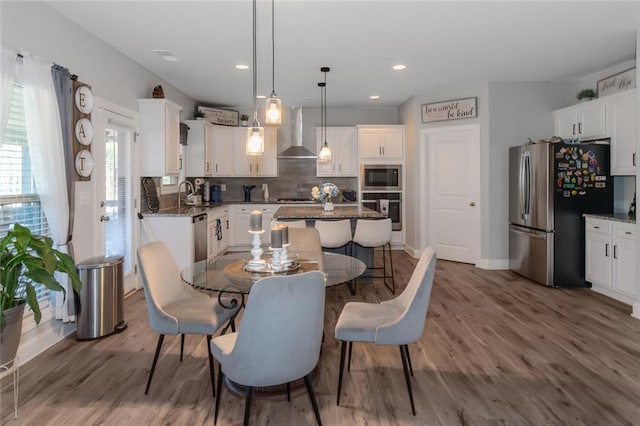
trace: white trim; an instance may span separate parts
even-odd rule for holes
[[[482,258],[477,262],[476,267],[487,270],[509,270],[509,259],[484,259]]]
[[[419,258],[422,252],[422,251],[411,246],[407,245],[405,245],[404,249],[405,253],[406,253],[415,259]]]
[[[634,302],[633,305],[633,309],[631,315],[633,317],[640,320],[640,302]]]
[[[75,332],[76,328],[76,323],[62,323],[62,321],[52,319],[45,322],[41,322],[39,326],[33,328],[22,335],[18,352],[19,364],[22,366],[35,357],[66,337]]]
[[[606,296],[615,300],[619,301],[628,305],[633,305],[635,300],[631,297],[617,292],[609,288],[600,286],[593,283],[591,290],[598,293]]]

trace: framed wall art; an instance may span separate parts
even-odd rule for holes
[[[239,126],[239,112],[237,111],[223,109],[198,106],[198,110],[204,114],[204,119],[214,124],[224,125],[229,126]]]
[[[630,69],[603,79],[599,80],[597,84],[598,92],[598,97],[602,97],[623,91],[635,88],[636,86],[636,68],[632,68]]]
[[[477,117],[477,98],[475,97],[458,99],[426,104],[422,104],[422,121],[423,123],[471,118]]]

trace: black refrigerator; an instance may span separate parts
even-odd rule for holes
[[[536,143],[509,148],[509,269],[534,281],[553,287],[589,287],[584,278],[584,222],[583,213],[608,214],[613,212],[613,184],[610,174],[610,151],[609,140],[584,143]]]

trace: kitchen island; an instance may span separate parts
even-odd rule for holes
[[[352,226],[355,226],[355,220],[360,219],[384,219],[386,216],[374,210],[359,205],[350,204],[346,205],[336,205],[333,211],[324,211],[322,205],[304,206],[285,206],[281,207],[274,213],[273,218],[278,220],[282,219],[287,220],[296,220],[305,219],[308,223],[317,220],[339,220],[348,219],[352,220]]]

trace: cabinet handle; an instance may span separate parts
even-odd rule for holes
[[[625,231],[626,236],[627,235],[631,235],[631,232],[629,231]]]
[[[226,229],[229,229],[229,221],[227,218],[226,223]]]
[[[576,124],[574,123],[572,127],[572,134],[575,135],[576,133]]]
[[[383,145],[382,150],[382,154],[384,157],[385,153],[385,148]]]
[[[179,161],[179,169],[182,170],[182,158],[180,158]]]
[[[339,172],[341,172],[341,164],[339,164]]]
[[[256,173],[259,173],[259,164],[256,164]]]
[[[218,164],[216,163],[215,167],[215,171],[218,172]]]
[[[617,245],[614,245],[613,250],[613,255],[614,259],[617,259]]]
[[[582,122],[578,123],[578,133],[581,134],[582,134],[581,125],[583,124],[581,123]]]
[[[636,166],[636,153],[633,153],[632,156],[632,165],[635,166]]]
[[[382,153],[382,148],[383,147],[379,146],[379,154],[381,157]]]
[[[206,170],[208,173],[210,169],[210,165],[209,162],[206,162]]]
[[[594,229],[600,229],[600,227],[598,226],[593,226]]]
[[[609,257],[608,248],[609,250],[609,243],[606,243],[605,246],[605,257]]]

